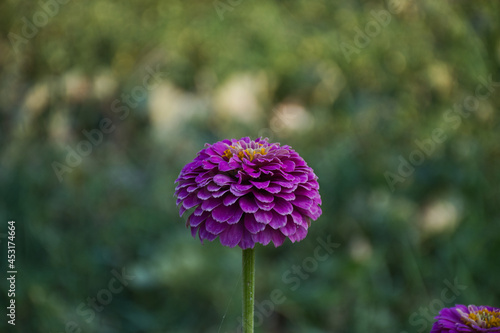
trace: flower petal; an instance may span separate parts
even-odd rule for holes
[[[213,241],[217,236],[207,231],[204,224],[201,224],[199,228],[199,238],[202,243],[203,243],[203,240]]]
[[[259,232],[256,234],[252,235],[253,240],[264,245],[268,245],[271,240],[271,233],[274,231],[268,230],[267,230],[269,228],[265,228],[267,229]]]
[[[286,238],[282,233],[279,232],[275,232],[271,234],[272,240],[276,248],[282,245]]]
[[[282,198],[288,201],[295,200],[296,198],[295,194],[292,192],[293,193],[288,193],[283,192],[275,194],[275,196]]]
[[[303,225],[304,223],[304,219],[303,215],[298,212],[299,211],[294,210],[291,215],[295,224],[299,225]]]
[[[270,180],[264,181],[258,181],[250,180],[249,182],[255,186],[255,187],[259,189],[263,189],[269,186],[270,182]]]
[[[229,218],[226,222],[229,224],[234,224],[238,223],[241,219],[243,215],[243,211],[237,206],[235,206],[236,210],[233,216]]]
[[[265,190],[270,193],[274,193],[272,194],[278,193],[280,192],[282,187],[279,184],[271,183]]]
[[[293,218],[289,215],[287,215],[287,221],[286,225],[280,228],[280,231],[284,234],[282,235],[289,236],[295,234],[295,233],[299,227],[299,226],[294,223]]]
[[[226,190],[220,190],[212,193],[212,195],[214,198],[218,198],[222,196],[230,190],[228,189],[224,189]]]
[[[252,185],[243,185],[232,183],[230,189],[231,193],[235,195],[236,196],[242,196],[250,192]]]
[[[282,180],[280,181],[274,181],[275,186],[276,185],[280,185],[281,187],[290,188],[294,187],[296,185],[291,181]]]
[[[282,215],[284,215],[291,214],[293,211],[293,207],[291,203],[281,198],[275,198],[274,203],[275,201],[275,205],[273,209],[276,212]]]
[[[189,226],[196,227],[206,220],[209,215],[209,213],[208,212],[204,212],[202,215],[198,216],[194,215],[196,214],[191,214],[188,219]]]
[[[187,192],[190,193],[194,192],[198,187],[199,186],[194,185],[193,186],[189,186],[187,189]]]
[[[218,235],[225,230],[228,226],[226,223],[222,223],[217,221],[211,217],[208,217],[205,222],[205,226],[206,230],[212,234],[217,235]]]
[[[229,206],[235,203],[239,198],[231,193],[227,193],[223,200],[223,204],[226,206]]]
[[[185,211],[188,211],[182,206],[180,206],[179,211],[179,216],[182,217],[182,215],[183,215]]]
[[[212,197],[212,193],[205,187],[204,187],[199,190],[197,194],[197,197],[202,200],[206,200]]]
[[[190,229],[192,237],[195,238],[197,234],[199,227],[191,227]]]
[[[244,213],[255,213],[258,209],[258,207],[255,201],[252,197],[246,196],[244,196],[240,198],[239,203],[240,206]]]
[[[277,213],[273,211],[273,216],[271,221],[269,222],[269,226],[273,228],[274,229],[278,229],[286,225],[287,221],[287,219],[286,215],[282,215]]]
[[[273,212],[269,211],[262,210],[258,210],[254,215],[256,221],[262,223],[267,224],[272,221],[273,216]]]
[[[182,200],[186,198],[190,193],[188,192],[186,188],[182,188],[178,190],[177,190],[175,194],[176,194],[177,198]]]
[[[307,229],[299,225],[295,233],[287,237],[293,242],[297,242],[300,241],[306,237],[307,235]]]
[[[304,196],[300,195],[299,194],[293,202],[292,200],[292,203],[294,206],[302,208],[308,210],[306,209],[310,209],[313,203],[314,202],[310,199]]]
[[[215,198],[210,198],[210,199],[203,201],[202,200],[201,208],[206,211],[212,211],[213,209],[221,204],[221,202],[219,199]]]
[[[231,177],[229,175],[223,174],[218,174],[213,177],[214,182],[218,185],[221,186],[222,186],[230,184],[236,181]]]
[[[189,209],[194,207],[201,203],[202,201],[195,195],[190,195],[183,201],[182,205],[185,209]]]
[[[245,249],[253,248],[255,244],[255,242],[253,239],[252,234],[245,230],[243,230],[243,235],[241,239],[239,244],[240,248]]]
[[[253,178],[257,178],[260,177],[261,173],[261,171],[259,170],[255,170],[255,169],[251,167],[246,164],[243,164],[243,171]]]
[[[241,240],[243,233],[243,228],[241,224],[234,224],[232,225],[231,225],[224,231],[219,235],[221,244],[225,246],[231,247],[231,248],[237,245]]]
[[[256,200],[256,203],[259,208],[260,209],[266,211],[270,211],[275,206],[274,202],[266,203],[262,202],[258,200]]]
[[[201,207],[201,205],[197,207],[196,208],[193,213],[194,215],[199,216],[203,214],[204,212],[204,211]]]
[[[267,192],[254,190],[253,193],[256,199],[260,201],[265,203],[269,203],[273,202],[274,198],[274,196],[268,193]]]
[[[291,172],[295,170],[295,163],[293,161],[289,160],[284,160],[282,163],[283,167],[283,171],[287,172]]]
[[[214,183],[209,183],[206,188],[207,188],[208,191],[213,192],[220,190],[220,186]]]
[[[213,209],[212,214],[213,219],[214,219],[219,222],[225,222],[227,221],[236,214],[237,210],[239,210],[238,206],[236,205],[228,206],[220,205]]]
[[[245,214],[244,221],[244,225],[245,227],[250,233],[255,234],[265,229],[266,225],[262,223],[257,222],[253,215],[251,214]]]

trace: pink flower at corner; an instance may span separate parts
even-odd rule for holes
[[[500,309],[488,306],[480,306],[470,305],[467,307],[464,305],[456,305],[455,307],[442,309],[436,318],[437,320],[433,325],[430,333],[457,333],[466,332],[470,333],[475,332],[500,332]]]

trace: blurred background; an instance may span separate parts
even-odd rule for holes
[[[63,0],[21,1],[3,0],[0,5],[0,250],[2,272],[7,262],[7,221],[15,219],[17,261],[16,326],[7,325],[4,313],[0,330],[10,332],[152,332],[237,332],[241,307],[241,249],[224,248],[218,241],[202,245],[188,233],[175,205],[174,182],[183,166],[205,145],[225,138],[263,137],[292,146],[318,174],[323,202],[323,216],[312,224],[307,238],[300,243],[257,247],[256,332],[428,332],[439,308],[457,303],[500,306],[499,265],[500,207],[500,3],[493,1],[306,1],[222,0],[218,1],[90,0],[84,2]],[[319,261],[314,252],[327,240],[339,245]],[[7,281],[2,277],[2,309],[7,307]],[[271,297],[276,288],[281,297]]]

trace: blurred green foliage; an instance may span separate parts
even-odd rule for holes
[[[224,248],[217,242],[202,245],[192,239],[175,207],[174,181],[183,165],[190,161],[205,143],[232,137],[268,135],[269,139],[293,146],[319,175],[324,215],[310,227],[309,236],[301,243],[257,248],[257,303],[264,305],[276,288],[286,297],[267,317],[257,308],[263,319],[256,332],[427,332],[440,305],[451,306],[456,303],[500,305],[498,254],[500,250],[500,124],[499,120],[500,84],[492,85],[489,97],[471,99],[484,78],[500,81],[500,4],[495,1],[304,1],[138,1],[34,2],[7,0],[0,4],[0,174],[1,268],[5,269],[7,220],[15,220],[18,274],[16,300],[17,320],[12,332],[236,332],[241,303],[240,250]],[[319,240],[328,237],[341,245],[304,278],[288,272],[313,257]],[[402,158],[409,162],[411,153],[423,150],[416,144],[431,139],[436,128],[447,136],[404,178],[398,170]],[[88,298],[105,297],[109,281],[124,268],[135,277],[104,306],[93,312],[86,304]],[[67,148],[75,150],[106,117],[112,121],[113,131],[94,136],[91,153],[68,167]],[[452,296],[446,282],[467,286],[449,302],[442,298]],[[159,79],[150,90],[143,85],[149,70],[155,70]],[[458,124],[444,118],[456,103],[463,114],[453,113]],[[30,38],[27,23],[42,22],[44,10],[49,13]],[[59,182],[52,162],[67,166]],[[387,181],[387,171],[402,178],[391,188]],[[464,111],[470,101],[477,101],[473,112]],[[2,280],[2,305],[8,302]],[[0,327],[7,327],[4,314]]]

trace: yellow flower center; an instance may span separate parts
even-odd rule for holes
[[[462,314],[462,319],[465,324],[472,327],[473,324],[478,326],[482,328],[500,327],[500,312],[487,310],[488,309],[483,309],[475,311],[471,311],[466,318]]]
[[[259,145],[256,147],[242,147],[240,144],[228,146],[228,149],[225,150],[223,157],[229,159],[235,155],[241,160],[245,157],[251,161],[255,158],[255,155],[266,155],[268,150],[262,144],[258,143],[250,146]]]

